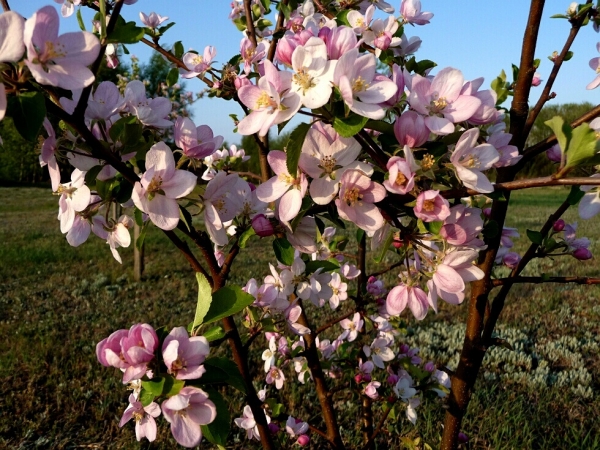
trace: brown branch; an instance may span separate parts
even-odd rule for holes
[[[511,284],[522,283],[539,284],[546,283],[556,283],[565,284],[570,283],[584,285],[593,285],[600,284],[600,278],[588,277],[507,277],[509,278],[504,278],[492,280],[492,284],[494,287],[498,286],[513,285]]]
[[[362,448],[362,450],[367,450],[371,447],[373,443],[375,438],[380,434],[382,430],[386,420],[394,406],[397,400],[395,397],[390,403],[390,406],[386,410],[378,423],[377,427],[366,443]]]
[[[173,230],[163,230],[164,233],[171,241],[183,254],[186,259],[190,264],[193,270],[203,274],[209,282],[212,287],[213,283],[213,280],[193,254],[187,243],[183,242],[175,233]]]
[[[278,43],[279,39],[277,36],[277,32],[284,29],[284,23],[285,17],[282,11],[279,12],[274,32],[274,35],[270,45],[267,57],[269,61],[273,62],[275,56],[277,43]],[[287,6],[289,0],[281,0],[282,4]]]
[[[491,337],[496,324],[503,309],[506,298],[512,286],[512,283],[507,283],[502,286],[500,291],[495,297],[490,310],[486,313],[486,317],[484,329],[482,335],[483,342],[487,342]],[[520,261],[510,274],[510,278],[514,278],[519,275],[530,261],[534,258],[539,246],[539,245],[532,242]],[[543,238],[547,236],[554,223],[563,215],[570,206],[569,200],[565,200],[554,213],[550,215],[540,231]]]
[[[365,130],[362,130],[358,133],[354,137],[373,160],[382,170],[387,171],[386,166],[389,158],[383,152],[379,147],[372,139],[369,135]]]
[[[485,311],[488,305],[488,296],[491,288],[489,282],[500,241],[500,233],[486,240],[487,249],[482,252],[479,262],[479,267],[484,273],[483,279],[472,283],[468,309],[467,327],[458,366],[455,373],[451,378],[451,391],[448,397],[448,408],[445,418],[441,446],[441,450],[456,450],[458,446],[458,436],[484,356],[485,350],[482,344],[482,335]],[[511,142],[521,152],[528,136],[524,132],[529,109],[528,100],[532,81],[535,70],[533,66],[540,24],[545,2],[544,0],[531,0],[527,24],[525,29],[518,76],[510,109],[510,132],[513,136]],[[491,218],[502,227],[505,221],[509,202],[495,200],[492,205]],[[514,168],[498,170],[498,184],[512,181],[515,175]],[[510,191],[505,196],[510,198]]]
[[[527,136],[534,124],[536,119],[541,111],[546,102],[552,98],[551,90],[555,80],[564,61],[585,19],[587,18],[588,14],[587,13],[571,22],[572,26],[567,39],[560,54],[555,58],[553,67],[538,101],[532,111],[530,112],[525,125],[524,132],[525,136]],[[587,4],[592,3],[592,0],[587,0]]]
[[[316,427],[310,424],[308,424],[310,430],[315,433],[327,440],[328,439],[327,434]]]
[[[251,6],[252,0],[244,0],[244,9],[246,20],[246,29],[247,27],[246,35],[255,48],[258,45],[256,35],[256,31],[254,27],[253,14],[252,16]]]
[[[9,11],[11,10],[9,4],[8,5],[8,0],[0,0],[0,4],[1,4],[4,11]]]
[[[378,271],[372,273],[367,276],[367,279],[372,276],[376,277],[384,274],[395,268],[400,266],[404,264],[403,260],[390,265],[390,266],[385,269]]]
[[[100,69],[103,60],[105,55],[106,48],[108,44],[108,36],[115,28],[124,0],[116,0],[108,25],[106,27],[106,36],[103,37],[101,44],[100,51],[97,58],[91,66],[90,69],[95,76]],[[73,117],[83,117],[88,104],[89,97],[93,87],[93,83],[82,90],[81,95],[73,113]],[[106,17],[101,17],[100,20],[105,21]]]
[[[316,336],[313,332],[307,317],[301,300],[299,298],[298,303],[303,310],[297,322],[310,329],[311,333],[304,335],[305,345],[304,355],[307,361],[307,365],[310,370],[315,385],[315,389],[321,406],[323,418],[327,429],[326,437],[333,449],[340,450],[345,448],[340,434],[336,416],[331,398],[328,394],[328,389],[324,374],[320,362],[316,342]]]
[[[201,251],[205,260],[208,264],[211,275],[215,280],[215,284],[219,284],[220,274],[221,270],[215,257],[212,242],[205,232],[199,232],[190,224],[189,230],[186,225],[180,221],[178,225],[178,229],[191,239]]]

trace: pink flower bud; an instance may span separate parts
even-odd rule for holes
[[[354,379],[357,384],[359,384],[361,383],[363,379],[363,375],[359,373],[355,375]]]
[[[397,375],[393,374],[391,375],[389,375],[387,379],[387,383],[392,386],[395,386],[399,379],[399,378]]]
[[[425,364],[424,369],[425,370],[432,373],[436,370],[435,364],[431,361],[430,361]]]
[[[235,78],[234,83],[235,88],[238,90],[243,87],[246,86],[252,85],[251,81],[247,78],[244,76],[239,76]]]
[[[306,446],[308,445],[310,441],[310,437],[309,436],[304,434],[305,435],[300,435],[297,440],[297,443],[301,446]]]
[[[542,81],[542,80],[539,73],[537,72],[536,71],[532,80],[532,86],[536,87],[540,85]]]
[[[514,252],[509,252],[503,256],[503,264],[507,267],[511,269],[514,269],[519,263],[521,259],[521,258],[519,254]]]
[[[549,160],[560,163],[562,158],[562,153],[560,148],[558,144],[553,145],[550,149],[546,151],[546,156],[547,156]]]
[[[461,443],[467,443],[469,440],[468,436],[465,434],[461,432],[459,432],[458,437],[458,441]]]
[[[406,344],[401,344],[399,348],[399,354],[406,354],[410,351],[410,347]]]
[[[274,234],[274,228],[268,218],[262,214],[259,214],[252,219],[251,225],[254,230],[258,236],[262,237],[266,237],[270,236]]]
[[[575,258],[581,261],[587,260],[591,259],[593,255],[592,254],[590,250],[586,248],[577,248],[572,254]]]
[[[484,208],[483,211],[483,213],[486,218],[490,218],[491,216],[491,208]]]
[[[364,374],[362,375],[363,381],[368,383],[372,381],[372,378],[370,374]]]
[[[554,221],[553,228],[554,232],[560,232],[564,230],[565,226],[566,225],[564,220],[562,219],[558,219],[555,223]]]
[[[272,422],[268,424],[269,431],[273,434],[275,434],[279,432],[280,431],[280,427],[275,423]]]

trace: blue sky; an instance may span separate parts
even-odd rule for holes
[[[527,18],[529,1],[521,0],[496,2],[484,0],[422,0],[423,10],[435,13],[430,25],[404,28],[407,36],[419,36],[423,42],[416,59],[431,59],[439,65],[432,73],[441,68],[450,66],[460,69],[468,80],[483,76],[485,88],[504,69],[511,78],[511,63],[518,64],[522,39]],[[139,11],[147,13],[154,11],[169,18],[177,24],[168,31],[164,39],[165,45],[181,40],[185,49],[192,48],[201,51],[208,45],[216,46],[218,62],[225,62],[238,51],[242,35],[228,19],[230,0],[174,0],[168,3],[157,0],[140,0],[136,4],[123,7],[124,18],[139,22]],[[600,101],[600,89],[588,91],[584,88],[595,76],[587,62],[598,55],[595,47],[600,38],[590,25],[582,29],[572,49],[574,57],[564,65],[553,89],[558,94],[553,103],[589,101],[596,104]],[[539,71],[543,80],[547,78],[553,64],[546,58],[555,50],[560,51],[569,32],[569,23],[565,20],[549,18],[553,14],[564,13],[570,0],[547,0],[536,56],[542,60]],[[242,112],[237,104],[218,99],[203,98],[194,105],[194,120],[197,125],[206,124],[232,144],[241,139],[233,133],[233,123],[228,114],[235,113],[241,117]],[[26,17],[47,4],[59,5],[48,0],[9,0],[13,8]],[[128,47],[143,62],[148,60],[152,50],[141,44]],[[80,30],[74,15],[61,21],[61,32]],[[186,83],[189,90],[198,91],[206,87],[198,80],[191,80]],[[92,12],[85,11],[84,17],[86,25],[90,23]],[[533,90],[532,104],[541,91],[540,87]],[[390,2],[399,10],[400,0]]]

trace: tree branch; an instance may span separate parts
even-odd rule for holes
[[[285,17],[281,10],[278,15],[273,37],[270,45],[267,57],[269,61],[273,62],[275,55],[276,51],[276,47],[280,37],[277,37],[277,32],[283,29]],[[287,6],[289,0],[281,0],[282,4]]]
[[[9,5],[8,0],[0,0],[0,4],[1,4],[4,11],[6,12],[11,10]]]
[[[328,329],[334,325],[356,313],[356,310],[351,310],[351,311],[343,315],[333,319],[327,322],[321,326],[314,332],[316,337],[317,336],[324,331]]]
[[[538,101],[532,111],[530,112],[525,125],[524,133],[527,137],[536,120],[546,102],[552,98],[551,93],[551,89],[568,52],[582,25],[588,14],[586,13],[576,20],[571,22],[572,26],[567,39],[560,54],[555,58],[553,67]],[[591,0],[587,0],[587,5],[593,1]]]
[[[362,448],[362,450],[367,450],[371,447],[373,443],[375,438],[380,434],[382,430],[386,420],[390,413],[393,407],[397,400],[395,397],[390,403],[390,404],[384,413],[379,422],[377,427],[367,442]]]
[[[244,10],[246,19],[246,26],[247,28],[246,35],[253,45],[255,47],[258,45],[256,35],[256,31],[254,27],[253,14],[252,16],[251,6],[252,0],[244,0],[243,2],[244,6]]]
[[[600,278],[588,277],[507,277],[509,278],[504,278],[492,280],[492,284],[494,287],[498,286],[513,285],[511,284],[522,283],[539,284],[546,283],[556,283],[565,284],[570,283],[584,285],[593,285],[600,284]]]

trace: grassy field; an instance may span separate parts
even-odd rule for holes
[[[147,239],[146,281],[136,284],[132,278],[132,249],[122,249],[123,267],[113,260],[105,244],[94,238],[77,249],[69,246],[58,230],[57,201],[47,190],[31,188],[0,188],[0,385],[0,448],[15,449],[52,448],[176,448],[162,419],[157,442],[137,444],[132,426],[120,431],[118,424],[127,396],[115,370],[103,368],[95,359],[95,343],[115,330],[139,322],[170,327],[188,323],[193,316],[197,285],[186,262],[159,232],[151,232]],[[565,285],[523,285],[514,287],[502,317],[499,335],[510,342],[515,350],[493,349],[488,355],[463,430],[470,436],[469,449],[600,449],[600,288]],[[424,356],[453,367],[456,363],[466,308],[443,305],[439,315],[430,315],[421,323],[410,322],[408,342],[423,349]],[[507,226],[537,229],[569,193],[559,188],[515,193],[511,199],[512,211]],[[600,276],[600,266],[593,260],[581,264],[572,258],[534,261],[525,274]],[[252,276],[259,278],[267,273],[268,245],[257,241],[236,261],[231,282],[240,283]],[[443,413],[437,404],[420,407],[418,432],[403,421],[403,432],[414,438],[419,436],[434,448],[438,447]],[[357,409],[353,397],[336,398],[336,407],[343,408],[344,436],[351,441],[356,432]],[[312,398],[305,398],[290,385],[288,395],[293,405],[307,417],[320,420]],[[600,256],[598,221],[579,221],[579,235],[593,237],[592,252]],[[233,429],[237,448],[252,447]],[[527,246],[526,236],[516,241],[516,250],[522,252]],[[576,211],[567,211],[566,221],[576,221]]]

